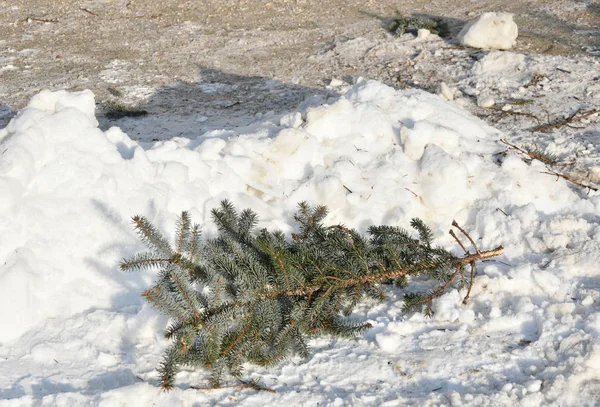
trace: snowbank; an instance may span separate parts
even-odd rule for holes
[[[476,20],[470,22],[465,25],[458,35],[458,39],[461,45],[477,48],[506,50],[511,48],[516,44],[516,40],[518,36],[518,28],[511,13],[499,13],[489,12],[483,14]]]
[[[597,264],[600,259],[599,197],[575,193],[565,182],[543,174],[539,161],[528,165],[511,152],[498,163],[498,132],[454,105],[421,90],[396,91],[377,82],[361,82],[335,103],[313,107],[273,123],[257,123],[245,132],[212,131],[194,140],[179,138],[141,146],[116,127],[102,133],[95,119],[92,93],[42,92],[0,132],[0,207],[3,217],[0,232],[0,385],[0,398],[13,399],[17,405],[81,405],[215,403],[236,401],[239,405],[340,404],[399,405],[452,400],[453,405],[570,405],[597,394],[600,323]],[[483,249],[504,244],[507,253],[502,262],[488,263],[480,270],[469,306],[461,306],[461,295],[454,290],[435,303],[436,318],[402,314],[400,292],[388,304],[366,304],[358,317],[367,318],[375,328],[356,341],[338,341],[332,348],[325,339],[314,342],[315,356],[305,362],[291,361],[269,370],[248,366],[249,375],[263,378],[263,383],[278,390],[279,394],[243,392],[234,389],[204,393],[188,388],[205,380],[202,372],[183,372],[178,380],[182,387],[167,395],[156,391],[154,368],[166,343],[159,337],[165,321],[142,303],[139,295],[154,275],[119,273],[118,261],[142,249],[128,221],[133,214],[143,214],[169,234],[180,210],[188,210],[209,236],[215,231],[208,212],[224,198],[259,212],[262,226],[292,231],[290,216],[301,199],[330,206],[330,222],[342,222],[363,231],[371,224],[407,225],[411,217],[421,217],[434,227],[440,244],[454,245],[445,232],[453,219],[466,226]]]

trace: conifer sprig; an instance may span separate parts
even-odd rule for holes
[[[201,242],[199,225],[193,225],[188,212],[182,212],[176,228],[174,248],[145,217],[136,216],[133,220],[138,234],[149,250],[121,262],[123,271],[158,269],[158,280],[143,295],[152,305],[173,318],[164,335],[172,342],[158,368],[164,390],[172,389],[180,366],[209,369],[211,373],[211,385],[218,388],[226,372],[241,380],[244,362],[273,367],[294,353],[304,357],[309,354],[308,340],[312,336],[327,334],[344,337],[356,336],[369,328],[370,324],[348,318],[360,300],[367,298],[384,301],[386,296],[381,284],[392,281],[403,287],[415,276],[429,277],[439,282],[439,288],[427,294],[417,293],[407,294],[403,300],[406,311],[426,305],[426,313],[431,314],[431,302],[455,283],[457,276],[461,275],[460,284],[470,284],[465,302],[469,296],[474,274],[474,263],[480,260],[502,254],[502,247],[482,252],[476,246],[474,254],[469,253],[457,237],[453,235],[465,252],[465,257],[458,257],[443,248],[433,246],[433,233],[420,219],[414,219],[410,224],[418,233],[417,239],[404,229],[391,226],[371,226],[366,237],[342,225],[324,226],[323,221],[327,214],[326,206],[312,207],[302,201],[294,218],[298,224],[298,231],[289,241],[282,232],[263,229],[254,234],[258,220],[257,215],[248,209],[238,213],[230,202],[225,201],[211,212],[219,232],[216,238]],[[464,268],[471,265],[470,278],[466,278]],[[454,225],[474,244],[464,230]]]

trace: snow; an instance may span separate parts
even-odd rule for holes
[[[461,45],[467,46],[475,48],[507,50],[511,48],[515,45],[518,34],[518,28],[511,13],[502,13],[488,12],[482,14],[478,19],[470,22],[465,25],[458,35],[458,39]]]
[[[420,90],[395,90],[378,82],[361,80],[337,98],[235,129],[211,130],[193,139],[180,137],[154,142],[136,142],[116,126],[102,132],[94,115],[94,98],[92,92],[41,91],[0,133],[0,209],[4,217],[0,227],[0,358],[0,399],[11,405],[291,405],[429,405],[495,406],[594,405],[600,393],[600,320],[598,266],[600,259],[600,195],[592,190],[589,194],[544,173],[545,166],[538,161],[528,163],[498,142],[503,134],[451,102]],[[247,365],[247,375],[278,391],[274,394],[235,389],[202,392],[189,387],[205,385],[207,372],[186,370],[178,375],[178,387],[170,393],[159,392],[155,368],[167,343],[161,334],[167,320],[144,304],[139,294],[153,281],[153,273],[121,274],[118,262],[142,249],[128,219],[141,213],[170,236],[178,213],[187,209],[208,237],[215,234],[209,210],[228,198],[239,208],[252,207],[262,219],[258,226],[293,231],[291,216],[300,200],[329,205],[331,223],[340,222],[364,232],[372,224],[408,225],[411,217],[420,217],[433,227],[438,243],[461,252],[447,232],[453,218],[467,229],[482,250],[505,245],[505,255],[497,261],[481,263],[468,305],[461,304],[465,293],[452,290],[434,302],[434,318],[402,313],[402,290],[391,288],[388,303],[363,303],[354,316],[370,322],[374,328],[355,340],[320,338],[312,341],[313,354],[308,360],[292,359],[271,370]],[[521,63],[523,56],[491,53],[484,58],[477,74],[484,82]],[[504,61],[502,72],[485,60]]]

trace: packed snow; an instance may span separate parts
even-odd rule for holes
[[[503,134],[453,103],[420,90],[397,91],[378,82],[361,80],[337,100],[322,101],[276,119],[259,121],[242,128],[209,131],[196,138],[176,138],[151,143],[134,141],[118,128],[99,130],[92,92],[41,92],[0,133],[0,211],[0,310],[0,399],[9,405],[242,405],[314,405],[593,406],[600,398],[600,283],[598,269],[600,258],[600,197],[595,191],[588,194],[546,174],[540,161],[527,162],[497,142]],[[323,338],[312,341],[313,355],[306,360],[292,359],[271,370],[248,365],[247,374],[278,393],[231,389],[201,391],[191,388],[207,383],[206,372],[186,370],[178,375],[178,387],[170,393],[160,392],[155,369],[166,343],[161,334],[167,320],[144,303],[139,295],[153,281],[153,273],[121,274],[118,262],[142,249],[128,219],[134,214],[144,214],[169,236],[179,213],[187,209],[209,237],[216,232],[209,211],[225,198],[240,208],[250,207],[261,216],[260,226],[292,232],[291,216],[300,200],[329,205],[329,223],[340,222],[364,232],[370,224],[407,225],[412,217],[421,217],[434,228],[438,243],[461,252],[447,232],[453,218],[463,225],[482,249],[505,245],[505,256],[480,265],[469,305],[462,305],[463,292],[452,290],[435,302],[432,320],[418,313],[402,314],[402,291],[390,288],[391,302],[363,304],[354,316],[369,321],[374,328],[355,340]],[[483,60],[481,72],[490,72]]]
[[[483,14],[477,19],[466,24],[458,35],[459,44],[475,48],[506,50],[510,49],[515,45],[518,34],[518,29],[517,25],[513,20],[513,15],[510,13],[503,13],[489,12]]]

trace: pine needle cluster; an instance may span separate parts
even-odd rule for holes
[[[413,238],[407,230],[391,226],[371,226],[366,237],[342,225],[324,226],[323,222],[328,208],[300,203],[295,217],[299,231],[289,239],[281,232],[264,229],[254,232],[258,219],[256,213],[248,209],[238,213],[230,202],[222,201],[220,208],[212,209],[212,216],[218,228],[218,235],[215,239],[202,240],[199,226],[192,223],[188,213],[183,211],[178,223],[173,247],[145,217],[137,216],[133,219],[138,234],[149,250],[121,262],[122,271],[158,269],[158,280],[143,295],[151,305],[170,316],[171,322],[164,334],[171,342],[158,369],[163,389],[171,389],[181,366],[208,369],[211,373],[211,385],[218,387],[226,373],[241,379],[245,362],[272,367],[294,354],[306,357],[309,353],[309,338],[316,335],[355,336],[369,328],[370,324],[348,318],[356,306],[365,297],[385,301],[386,295],[381,285],[390,282],[406,285],[411,277],[423,275],[439,281],[441,288],[426,294],[410,294],[405,297],[405,310],[427,305],[427,312],[431,312],[431,300],[442,293],[460,275],[462,284],[469,281],[464,272],[464,266],[501,253],[501,248],[488,252],[479,252],[459,258],[443,248],[432,246],[432,232],[420,219],[414,219],[411,224],[419,236]]]
[[[441,37],[447,37],[450,32],[447,22],[442,19],[423,16],[418,16],[406,17],[397,11],[397,15],[392,22],[388,24],[388,30],[392,33],[398,36],[408,33],[417,34],[419,29],[427,29],[432,33],[440,36]]]

